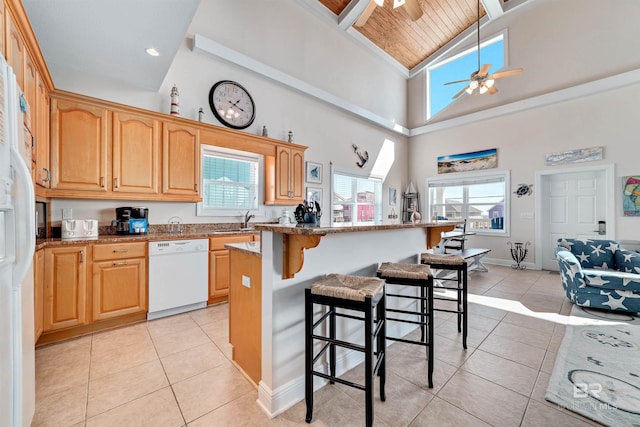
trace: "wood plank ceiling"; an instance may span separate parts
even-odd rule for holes
[[[424,13],[418,21],[413,22],[403,7],[393,8],[394,0],[386,0],[383,6],[376,8],[363,27],[352,26],[359,32],[381,49],[409,70],[416,66],[477,21],[477,0],[418,0]],[[338,17],[349,4],[351,0],[317,0]],[[481,3],[480,10],[480,17],[484,16],[486,12]]]

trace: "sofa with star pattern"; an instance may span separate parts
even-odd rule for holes
[[[559,265],[562,282],[567,298],[572,302],[580,306],[631,312],[640,312],[640,253],[623,249],[618,242],[613,240],[581,239],[559,239],[556,251],[556,257]]]

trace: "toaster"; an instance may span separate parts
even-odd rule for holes
[[[98,236],[98,221],[91,219],[73,219],[71,220],[62,220],[61,229],[61,236],[62,240],[97,240]]]

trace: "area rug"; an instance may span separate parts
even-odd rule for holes
[[[603,424],[613,426],[640,426],[640,317],[634,314],[616,313],[574,306],[572,310],[563,340],[560,346],[545,398],[553,403]]]

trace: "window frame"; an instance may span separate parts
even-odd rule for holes
[[[466,186],[474,184],[474,180],[481,181],[496,179],[504,181],[504,212],[503,229],[467,229],[479,235],[506,237],[510,237],[510,220],[511,216],[510,205],[510,170],[492,170],[494,171],[478,172],[458,173],[453,177],[439,177],[427,178],[425,181],[425,189],[427,197],[425,199],[425,212],[431,214],[433,204],[430,195],[430,188],[436,186],[440,183],[449,186]],[[468,217],[468,187],[463,189],[462,214],[461,220]],[[437,205],[442,206],[439,202]]]
[[[250,161],[256,161],[258,166],[256,174],[257,181],[256,188],[257,199],[255,208],[247,209],[252,215],[261,214],[263,210],[264,198],[264,156],[256,153],[232,149],[224,147],[202,144],[201,147],[201,170],[200,185],[203,193],[206,191],[204,171],[204,161],[206,155],[238,159],[242,159]],[[237,208],[231,208],[209,207],[204,205],[204,195],[203,201],[196,203],[196,216],[201,217],[235,217],[245,214],[246,210],[241,210]]]
[[[348,223],[336,223],[334,220],[334,198],[333,200],[335,189],[335,174],[361,179],[379,181],[380,194],[374,194],[374,215],[373,224],[382,224],[383,208],[383,191],[384,177],[371,174],[359,174],[349,170],[344,170],[332,168],[330,177],[331,181],[330,204],[330,222],[331,226],[349,226],[370,225],[370,222],[362,223],[355,223],[352,221]],[[357,206],[357,199],[353,204]]]
[[[456,99],[452,99],[448,104],[435,114],[431,114],[431,106],[430,102],[431,94],[431,89],[430,74],[431,70],[436,69],[470,54],[477,53],[477,43],[475,40],[473,45],[461,51],[452,49],[433,61],[425,67],[425,120],[428,121],[444,111],[456,101],[468,94],[465,93]],[[480,45],[480,50],[502,39],[503,44],[503,65],[500,69],[491,71],[496,72],[506,68],[508,65],[508,29],[505,28],[488,36],[481,40]],[[468,79],[468,76],[463,77]]]

